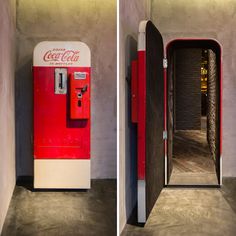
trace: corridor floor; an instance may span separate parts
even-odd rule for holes
[[[2,236],[82,236],[86,235],[90,236],[105,235],[116,235],[116,182],[113,180],[93,180],[91,189],[87,191],[33,191],[24,184],[24,186],[16,186],[14,192],[3,228]]]
[[[236,236],[236,178],[223,178],[223,185],[221,189],[209,188],[196,189],[192,188],[165,188],[161,193],[144,227],[135,225],[134,221],[126,225],[122,233],[122,236],[196,236]]]
[[[175,131],[173,143],[174,143],[173,150],[173,156],[172,160],[173,164],[173,168],[169,183],[169,184],[180,185],[217,185],[218,183],[215,168],[215,164],[211,155],[206,135],[206,119],[204,116],[202,119],[202,130],[183,130]]]

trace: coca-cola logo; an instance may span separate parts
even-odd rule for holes
[[[78,61],[80,56],[79,57],[79,52],[78,50],[74,50],[58,49],[51,49],[53,50],[49,50],[44,54],[43,59],[46,62],[76,62]]]

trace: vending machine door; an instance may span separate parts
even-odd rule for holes
[[[90,101],[89,92],[90,88],[89,83],[89,74],[85,72],[75,72],[71,74],[70,81],[70,118],[73,119],[89,119],[90,117]]]
[[[133,102],[136,107],[138,102],[138,117],[137,123],[138,127],[138,222],[145,223],[164,185],[164,142],[163,138],[164,124],[164,84],[163,61],[163,41],[161,35],[151,21],[142,21],[139,26],[138,49],[138,68],[137,70],[138,84],[133,86],[134,89],[131,94],[135,94],[135,86],[138,86],[138,101],[137,103]],[[133,121],[135,121],[135,108],[134,111]],[[137,63],[133,62],[134,69]]]

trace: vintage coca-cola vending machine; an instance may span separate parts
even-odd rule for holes
[[[45,41],[38,44],[34,49],[33,62],[33,80],[34,102],[34,180],[34,188],[54,188],[63,189],[67,188],[76,189],[85,189],[90,188],[90,124],[91,120],[90,109],[90,80],[91,58],[89,46],[82,42],[75,42]]]

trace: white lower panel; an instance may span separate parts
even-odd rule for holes
[[[167,165],[168,158],[167,160],[167,156],[165,153],[165,160],[164,158],[165,162],[164,165],[165,163],[165,185],[169,184],[168,183],[168,179],[167,172],[168,174]]]
[[[138,222],[141,223],[145,223],[146,221],[146,195],[145,180],[138,180]]]
[[[90,160],[66,159],[53,159],[55,160],[49,159],[38,159],[34,161],[34,188],[42,188],[65,189],[90,189]]]

